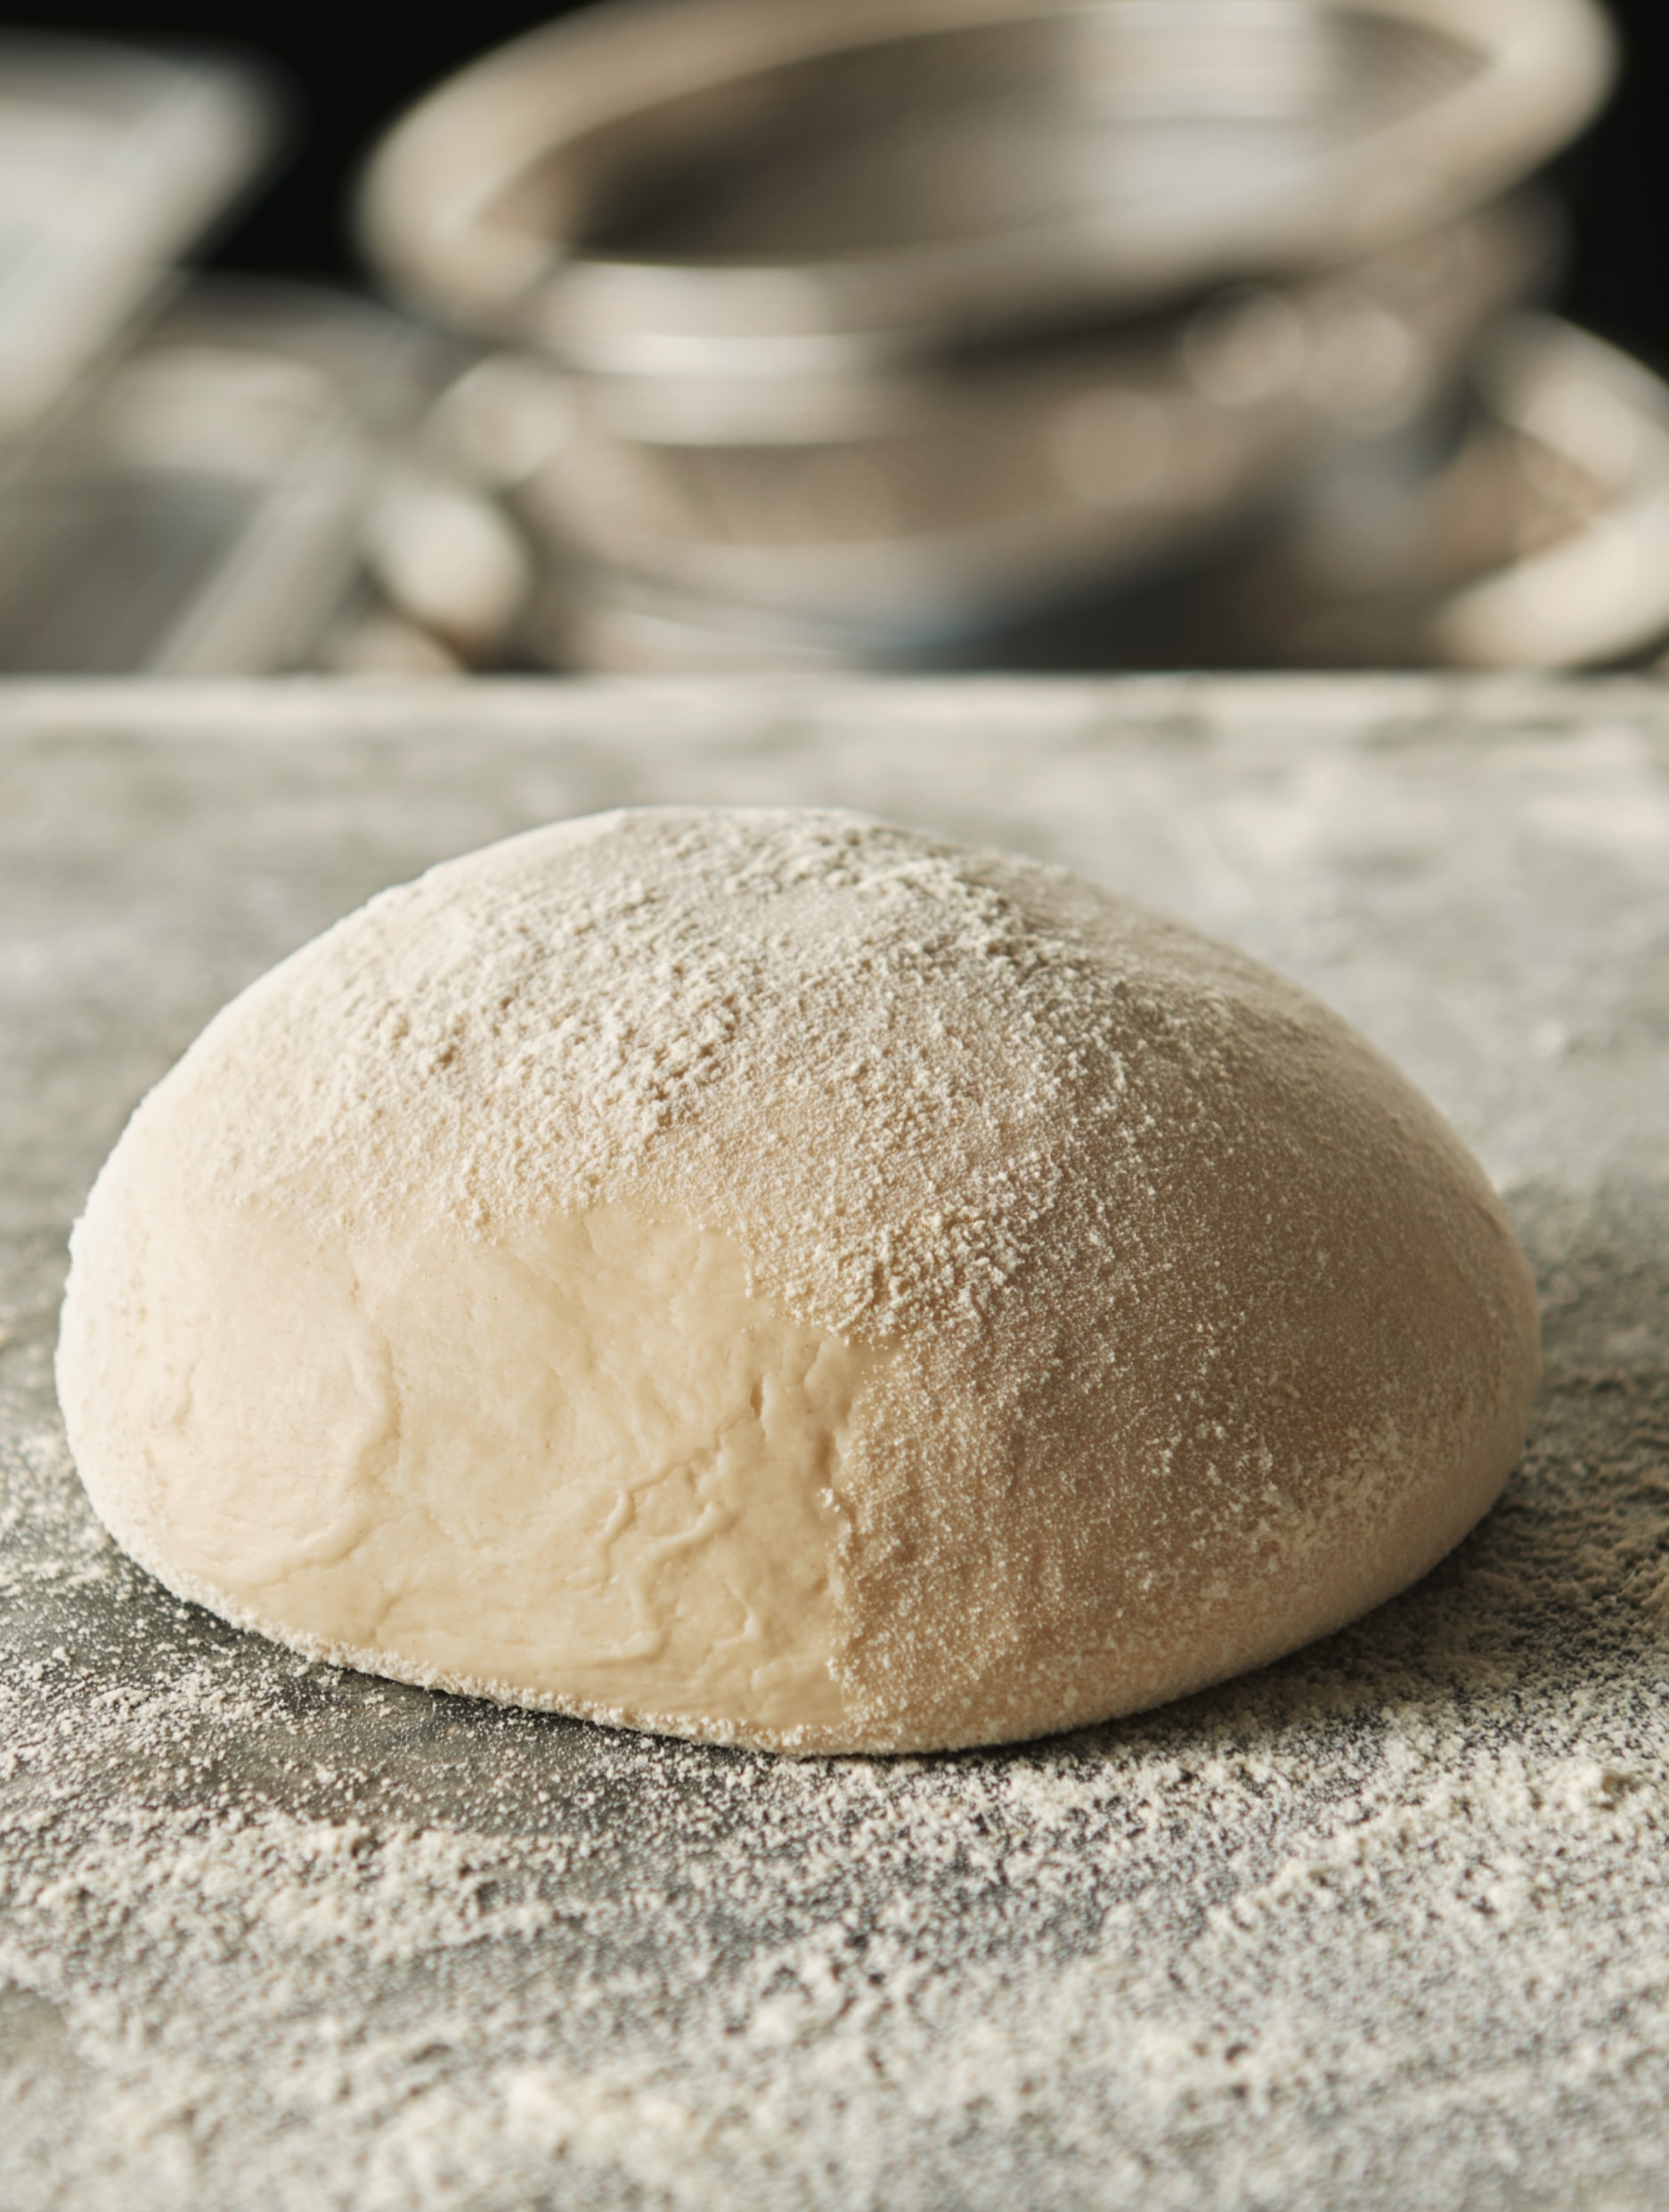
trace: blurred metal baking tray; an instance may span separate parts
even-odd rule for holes
[[[396,128],[370,168],[361,216],[372,261],[405,296],[464,329],[548,345],[574,364],[615,374],[779,377],[830,371],[961,335],[1095,310],[1145,308],[1216,282],[1337,264],[1427,228],[1491,197],[1555,150],[1592,114],[1609,78],[1611,43],[1590,0],[620,0],[517,41],[444,85]]]
[[[12,436],[57,403],[153,297],[178,260],[247,183],[273,148],[277,107],[270,87],[246,64],[7,29],[0,33],[0,443]]]
[[[268,672],[298,664],[329,628],[357,571],[363,515],[393,442],[418,414],[424,388],[417,367],[428,342],[396,318],[346,295],[275,284],[212,284],[186,296],[104,379],[92,387],[0,479],[0,673],[203,675]]]
[[[671,420],[633,437],[615,430],[609,386],[592,378],[550,380],[550,452],[515,494],[536,535],[560,552],[669,588],[818,622],[857,625],[877,633],[976,623],[1096,581],[1111,582],[1225,536],[1245,514],[1339,449],[1396,435],[1450,397],[1486,321],[1536,289],[1549,265],[1549,229],[1531,207],[1501,204],[1344,270],[1304,284],[1232,288],[1189,313],[890,378],[873,427],[802,443],[682,442]]]

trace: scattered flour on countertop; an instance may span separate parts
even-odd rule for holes
[[[0,2057],[11,2063],[6,2208],[171,2205],[377,2208],[939,2206],[1193,2205],[1209,2175],[1213,2205],[1397,2203],[1408,2140],[1439,2131],[1421,2162],[1428,2202],[1474,2204],[1540,2157],[1598,2160],[1619,2204],[1653,2204],[1645,2172],[1580,2113],[1665,2061],[1661,1931],[1669,1900],[1664,1584],[1669,1553],[1669,1387],[1578,1372],[1553,1390],[1535,1454],[1502,1511],[1428,1584],[1355,1631],[1262,1675],[1144,1720],[996,1755],[796,1766],[476,1707],[287,1660],[163,1599],[110,1549],[86,1544],[67,1466],[47,1435],[12,1464],[12,1510],[74,1568],[56,1582],[68,1643],[12,1671],[0,1721],[13,1781],[45,1787],[4,1824]]]

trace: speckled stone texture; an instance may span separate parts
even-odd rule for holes
[[[882,2212],[1662,2210],[1669,2137],[1669,696],[1642,686],[1402,680],[1025,684],[12,689],[0,711],[0,2211],[573,2212],[614,2207]],[[1426,1583],[1350,1631],[1258,1675],[1141,1720],[997,1753],[792,1764],[513,1713],[308,1665],[166,1597],[94,1526],[66,1456],[49,1374],[67,1225],[127,1110],[226,996],[378,887],[515,829],[616,802],[835,801],[1067,863],[1228,937],[1326,996],[1428,1088],[1496,1177],[1539,1268],[1549,1371],[1531,1451],[1499,1510]]]

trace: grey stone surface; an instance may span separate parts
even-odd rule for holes
[[[1669,699],[1645,686],[1394,681],[440,687],[12,690],[0,713],[0,2208],[1661,2208],[1669,2191]],[[1541,1275],[1549,1372],[1531,1452],[1498,1512],[1425,1584],[1326,1645],[1169,1711],[1043,1744],[945,1759],[788,1764],[515,1714],[308,1665],[171,1599],[101,1539],[66,1456],[49,1373],[67,1224],[127,1110],[225,996],[370,891],[447,855],[566,812],[669,799],[839,801],[1069,863],[1186,915],[1291,972],[1344,1011],[1432,1092],[1504,1189]]]

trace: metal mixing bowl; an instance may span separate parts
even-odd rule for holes
[[[1351,465],[1321,470],[1289,512],[1201,550],[1197,560],[1159,565],[1103,593],[1085,592],[1007,622],[882,630],[797,620],[590,567],[559,576],[538,639],[550,656],[583,668],[641,671],[808,667],[1251,665],[1560,667],[1640,665],[1659,659],[1669,638],[1669,386],[1624,354],[1554,317],[1523,314],[1506,318],[1484,343],[1472,367],[1472,407],[1446,441],[1397,436],[1359,449]]]
[[[370,168],[361,212],[370,257],[399,291],[465,329],[547,345],[570,363],[615,375],[773,378],[831,373],[956,337],[1093,312],[1148,308],[1212,283],[1314,268],[1363,256],[1481,203],[1554,150],[1593,111],[1611,70],[1609,37],[1590,0],[621,0],[517,41],[452,79],[396,128]]]
[[[1217,537],[1340,449],[1398,434],[1446,401],[1486,320],[1533,290],[1547,260],[1548,227],[1531,207],[1502,205],[1307,284],[1233,288],[1184,314],[893,376],[872,426],[813,442],[720,443],[622,431],[606,381],[550,378],[549,454],[515,494],[521,515],[552,551],[660,585],[885,638],[897,631],[968,626],[1095,581],[1116,581]]]

